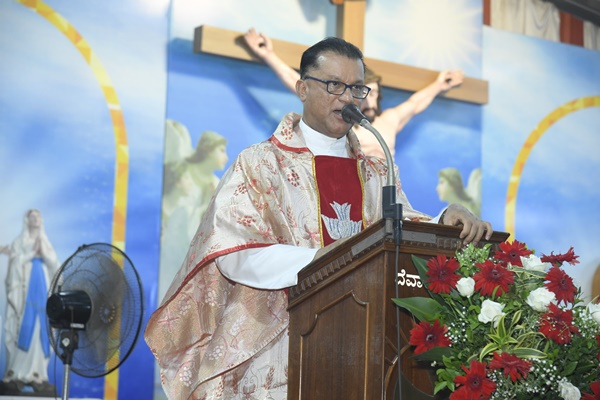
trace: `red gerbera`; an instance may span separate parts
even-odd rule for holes
[[[525,244],[515,240],[511,243],[505,242],[499,244],[500,250],[497,251],[494,256],[495,258],[504,262],[505,263],[510,263],[514,266],[522,266],[521,256],[526,256],[532,254],[532,251],[527,249]]]
[[[493,358],[490,362],[490,369],[502,369],[505,377],[510,377],[513,383],[521,378],[527,378],[528,373],[532,367],[532,363],[526,360],[524,360],[512,354],[504,352],[499,354],[494,351]]]
[[[460,266],[456,258],[447,259],[445,255],[438,254],[436,258],[432,258],[427,262],[428,269],[426,273],[429,277],[427,281],[429,288],[433,293],[440,294],[440,293],[449,294],[453,288],[455,288],[460,276],[456,272]]]
[[[573,303],[577,289],[573,282],[572,278],[556,265],[551,267],[546,275],[545,280],[548,281],[545,285],[547,289],[555,294],[558,304],[562,302],[567,303]]]
[[[539,331],[541,333],[549,339],[552,340],[558,344],[563,344],[570,343],[572,338],[572,334],[576,334],[579,333],[579,329],[572,324],[573,318],[572,310],[561,310],[556,304],[552,303],[549,306],[549,312],[541,315]]]
[[[581,400],[600,400],[600,382],[594,382],[590,384],[591,391],[592,389],[593,394],[583,394]]]
[[[489,399],[496,388],[496,383],[487,378],[487,371],[486,364],[473,359],[470,363],[470,369],[468,369],[464,366],[461,368],[465,371],[466,375],[457,376],[454,380],[454,383],[459,387],[450,396],[450,400],[469,400],[480,399],[485,400]]]
[[[508,291],[510,285],[514,283],[514,272],[509,270],[501,264],[494,264],[491,260],[487,260],[483,263],[478,263],[474,264],[481,270],[472,277],[475,281],[475,290],[479,291],[482,296],[491,296],[495,288],[498,287],[497,294],[499,296]]]
[[[576,259],[580,256],[575,255],[573,247],[571,247],[567,253],[554,255],[552,251],[550,255],[544,255],[539,259],[543,262],[547,262],[553,265],[557,266],[561,266],[564,261],[572,265],[578,264],[580,262]]]
[[[410,338],[409,343],[416,346],[414,353],[416,354],[420,354],[435,347],[447,347],[451,345],[451,341],[445,335],[447,328],[446,326],[440,326],[439,320],[435,320],[433,326],[431,323],[424,321],[415,326],[410,332]]]

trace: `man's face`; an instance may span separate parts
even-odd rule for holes
[[[347,104],[354,103],[360,108],[362,100],[353,98],[349,88],[341,95],[334,95],[327,92],[326,84],[311,79],[299,80],[296,86],[298,95],[304,104],[303,119],[308,126],[327,136],[335,138],[341,138],[348,132],[352,124],[345,122],[342,117],[341,110]],[[319,57],[319,67],[310,71],[309,74],[314,77],[326,81],[333,80],[349,84],[363,84],[364,76],[364,67],[361,60],[356,60],[330,52],[324,52]]]
[[[377,82],[370,82],[365,85],[372,88],[367,97],[363,102],[361,111],[370,123],[372,123],[377,115],[378,109],[379,85]]]

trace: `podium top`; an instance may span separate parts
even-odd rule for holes
[[[392,221],[381,219],[363,231],[351,238],[343,245],[335,248],[327,254],[312,262],[300,271],[298,275],[298,284],[289,289],[289,307],[291,307],[309,292],[313,292],[321,287],[325,286],[337,276],[356,268],[382,252],[395,252]],[[431,257],[441,254],[451,257],[463,246],[463,242],[460,238],[461,227],[407,220],[403,221],[400,248],[400,253],[426,257]],[[490,243],[495,248],[501,243],[508,239],[510,233],[494,231],[489,241],[483,240],[478,243],[478,248]]]

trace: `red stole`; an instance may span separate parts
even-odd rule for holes
[[[363,183],[359,174],[359,165],[357,159],[328,156],[315,156],[314,161],[315,175],[319,197],[319,214],[321,218],[321,244],[325,246],[341,238],[340,233],[344,237],[351,236],[347,233],[351,231],[357,233],[365,227],[363,208],[364,190]]]

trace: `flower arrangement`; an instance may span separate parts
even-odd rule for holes
[[[579,263],[572,247],[565,254],[536,256],[525,244],[515,241],[501,243],[493,255],[489,244],[479,248],[469,245],[457,251],[456,257],[448,258],[442,254],[427,261],[413,256],[414,263],[431,297],[394,299],[395,303],[411,312],[418,321],[410,332],[409,344],[415,346],[414,353],[418,360],[432,363],[437,375],[435,393],[445,390],[450,391],[450,400],[499,399],[600,399],[600,305],[592,301],[585,307],[581,290],[561,268],[565,262],[573,265]]]

